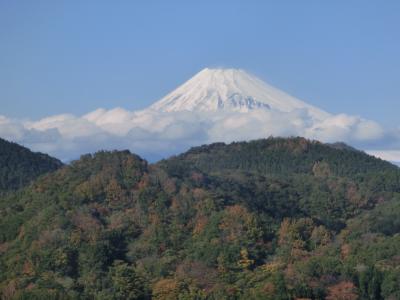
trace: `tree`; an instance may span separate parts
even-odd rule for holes
[[[326,300],[354,300],[358,299],[357,289],[353,283],[348,281],[342,281],[328,288],[328,294],[326,298]]]
[[[157,300],[173,300],[178,299],[181,289],[181,285],[177,280],[168,278],[169,279],[165,278],[156,282],[153,287],[152,298],[152,299]]]
[[[144,283],[144,279],[139,276],[135,271],[134,267],[127,264],[121,261],[117,261],[110,270],[113,287],[115,297],[122,300],[127,299],[131,300],[136,299],[146,299],[146,289]]]
[[[247,250],[248,249],[242,249],[240,252],[240,257],[241,257],[239,261],[238,260],[238,264],[243,270],[247,270],[250,269],[253,264],[254,264],[254,260],[253,260],[249,258],[249,254]]]

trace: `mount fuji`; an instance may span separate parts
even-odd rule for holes
[[[230,111],[247,112],[255,110],[267,110],[283,112],[289,112],[297,110],[306,110],[313,119],[318,120],[322,120],[328,118],[330,114],[320,109],[293,97],[241,69],[225,69],[217,68],[215,69],[205,68],[183,84],[157,102],[150,106],[150,109],[161,112],[178,112],[182,111],[199,112],[207,112]]]
[[[264,82],[255,76],[241,69],[205,68],[180,86],[155,103],[140,111],[129,111],[119,107],[108,110],[100,108],[80,116],[65,114],[49,116],[39,120],[17,120],[0,115],[0,137],[22,144],[34,150],[48,153],[65,161],[73,159],[86,152],[93,152],[99,150],[128,149],[146,158],[159,159],[182,152],[193,146],[218,142],[244,141],[272,136],[286,137],[291,136],[299,136],[331,143],[339,140],[359,148],[368,150],[378,156],[386,158],[391,149],[390,157],[400,155],[396,152],[400,143],[400,131],[389,132],[373,121],[357,116],[343,114],[331,114],[296,98]],[[380,147],[387,144],[396,146],[387,150]]]

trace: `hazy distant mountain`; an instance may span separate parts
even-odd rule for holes
[[[266,83],[254,76],[241,69],[213,69],[205,68],[182,85],[154,104],[150,108],[156,110],[165,112],[188,111],[212,111],[227,110],[240,111],[244,112],[259,109],[275,110],[282,112],[290,112],[295,110],[304,109],[308,111],[313,118],[320,120],[324,119],[330,116],[328,113],[291,96],[280,90]]]

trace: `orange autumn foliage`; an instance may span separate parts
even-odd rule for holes
[[[352,282],[346,281],[342,281],[328,288],[328,294],[326,298],[326,300],[354,300],[358,299],[358,296],[356,292],[356,288],[354,284]]]

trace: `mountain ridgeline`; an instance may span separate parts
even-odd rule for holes
[[[167,167],[176,163],[188,164],[184,167],[189,170],[195,167],[205,172],[223,172],[231,170],[237,170],[250,172],[260,174],[267,176],[287,176],[294,173],[305,174],[311,174],[323,166],[333,175],[350,177],[367,173],[373,173],[392,170],[397,172],[398,168],[390,163],[365,154],[364,152],[337,144],[324,144],[317,141],[311,141],[301,138],[293,138],[289,139],[281,138],[232,143],[228,145],[221,143],[217,143],[193,148],[185,153],[166,161]]]
[[[220,143],[193,148],[186,153],[152,164],[127,151],[101,152],[91,155],[83,155],[81,159],[37,179],[29,186],[0,198],[0,290],[3,299],[335,299],[400,299],[399,249],[400,245],[400,170],[395,166],[344,145],[329,145],[300,138],[270,138],[262,140],[225,145]]]
[[[15,190],[28,184],[40,175],[53,171],[54,171],[62,166],[62,164],[59,160],[42,153],[35,153],[26,148],[19,145],[0,138],[0,193]]]

